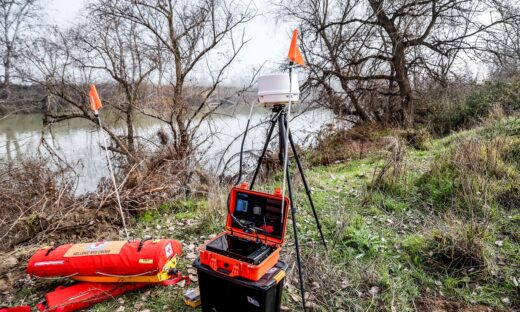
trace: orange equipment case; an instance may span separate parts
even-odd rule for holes
[[[257,281],[278,262],[281,246],[284,241],[288,212],[290,205],[288,197],[283,198],[285,204],[282,205],[282,195],[280,189],[276,188],[274,194],[263,193],[247,189],[247,183],[242,183],[241,187],[233,187],[229,195],[228,210],[225,231],[199,247],[201,265],[207,266],[213,270],[230,277],[241,277],[253,281]],[[244,244],[248,244],[267,255],[261,258],[261,262],[253,263],[232,255],[209,248],[213,245],[225,239],[239,240]],[[252,222],[255,218],[263,220],[262,225]],[[244,227],[241,222],[255,223],[250,227]],[[255,201],[265,203],[265,205],[253,206]],[[238,209],[236,204],[242,204]],[[268,225],[266,220],[270,220]]]

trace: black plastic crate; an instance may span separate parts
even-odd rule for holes
[[[198,270],[199,285],[201,300],[202,312],[279,312],[285,275],[288,265],[281,260],[258,281],[251,281],[241,278],[232,278],[228,276],[223,272],[215,272],[210,268],[201,264],[198,258],[192,265]]]

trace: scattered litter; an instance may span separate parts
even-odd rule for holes
[[[199,288],[193,288],[195,289],[190,289],[184,292],[184,301],[186,305],[191,307],[194,308],[198,307],[201,303],[200,292]]]
[[[380,290],[380,288],[376,286],[372,286],[369,291],[369,293],[373,296],[377,296],[375,295],[379,294]]]
[[[186,257],[187,260],[194,260],[198,257],[197,256],[195,253],[191,252],[187,254]]]

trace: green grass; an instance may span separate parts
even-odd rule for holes
[[[520,206],[503,204],[519,199],[518,185],[520,173],[517,141],[520,135],[520,122],[516,119],[508,119],[432,141],[426,150],[407,147],[404,158],[406,170],[395,188],[372,188],[372,179],[385,162],[385,156],[379,154],[363,159],[309,168],[306,173],[329,249],[327,253],[320,245],[320,240],[300,178],[295,179],[297,219],[303,258],[306,286],[317,311],[415,311],[414,301],[422,297],[436,297],[463,302],[468,305],[478,304],[511,310],[520,309],[519,289],[515,282],[520,282]],[[223,230],[224,223],[226,190],[217,190],[209,196],[170,202],[138,218],[132,233],[136,236],[168,237],[180,240],[188,253],[196,252],[195,248],[214,234]],[[155,287],[122,296],[118,299],[96,305],[92,311],[114,311],[125,305],[125,311],[195,311],[183,305],[182,294],[188,287]],[[479,147],[492,147],[498,138],[506,141],[501,161],[506,173],[498,175],[489,171],[472,171],[462,167],[455,161],[461,142],[474,139]],[[294,311],[300,310],[295,298],[299,297],[296,267],[289,271],[282,304]],[[289,224],[282,258],[294,264],[292,225]],[[280,184],[281,175],[277,175],[272,182],[261,185],[257,188],[267,191]],[[462,261],[451,267],[449,261],[473,259],[482,266],[473,268]],[[191,261],[182,257],[179,266],[185,274]],[[459,248],[463,255],[451,255],[449,251]]]

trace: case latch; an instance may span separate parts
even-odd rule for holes
[[[218,269],[217,261],[216,257],[212,256],[209,262],[209,265],[213,271],[217,271]]]
[[[234,277],[239,276],[240,272],[240,266],[239,264],[235,264],[233,267],[233,268],[229,276],[232,277]]]

